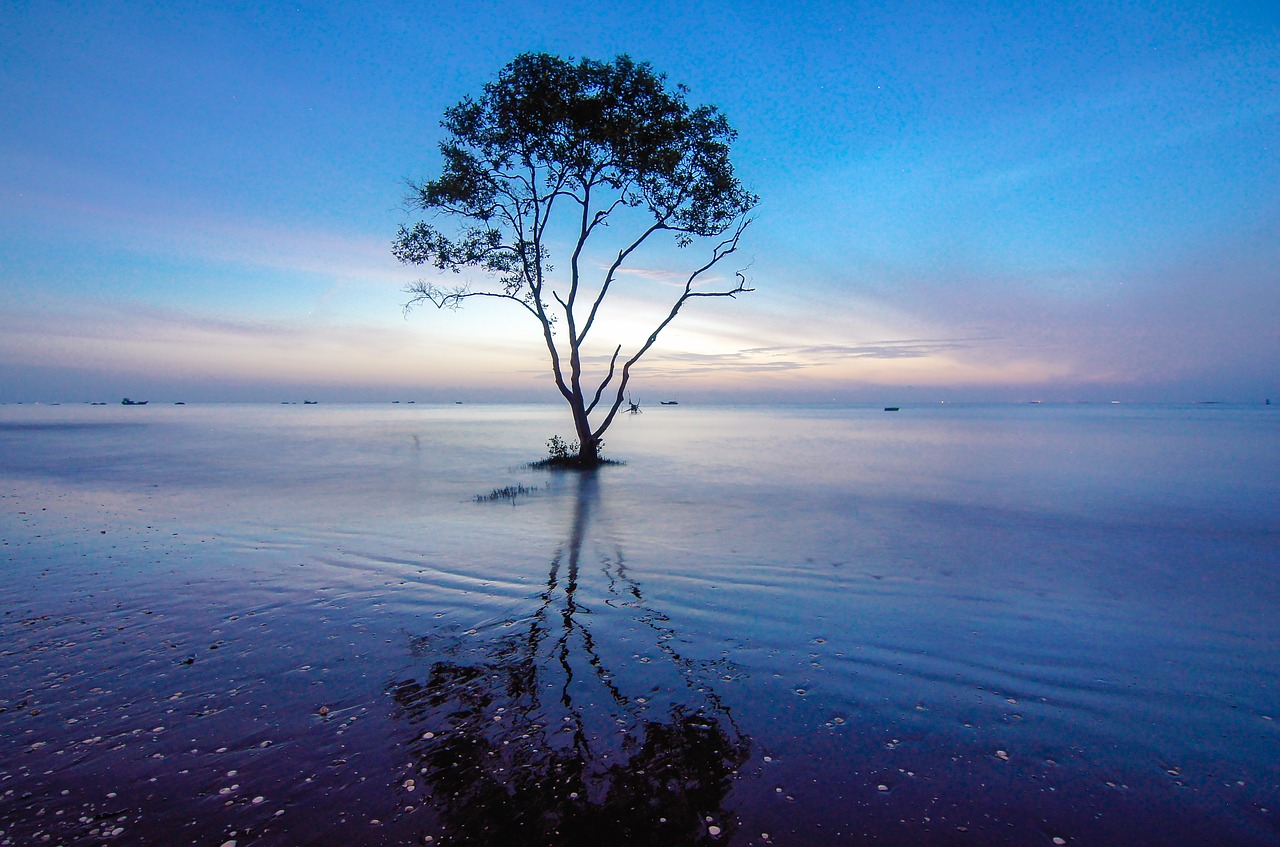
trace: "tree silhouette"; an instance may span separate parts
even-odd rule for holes
[[[423,220],[400,228],[392,253],[404,263],[433,265],[441,271],[479,270],[490,286],[474,290],[468,282],[451,288],[423,279],[405,289],[413,296],[405,308],[428,302],[442,308],[456,308],[471,296],[512,300],[536,319],[549,356],[554,384],[571,409],[579,448],[576,463],[588,467],[598,464],[601,438],[621,408],[632,369],[689,300],[733,296],[751,290],[740,272],[732,284],[713,280],[708,272],[736,249],[757,199],[738,182],[728,155],[736,133],[715,106],[688,106],[683,85],[667,90],[664,76],[622,54],[609,63],[584,59],[576,63],[552,55],[527,53],[514,58],[477,99],[467,98],[445,112],[442,171],[436,178],[412,185],[410,207],[453,222],[448,232]],[[584,372],[583,348],[597,323],[601,308],[624,266],[651,237],[666,234],[681,248],[699,239],[722,238],[686,277],[666,315],[638,347],[622,360],[622,344],[616,346],[605,371],[592,386]],[[612,223],[635,224],[594,284],[585,279],[587,242]],[[550,261],[555,226],[568,227],[568,273],[557,277]],[[603,416],[593,425],[592,416],[599,407]]]
[[[463,843],[481,845],[597,845],[607,838],[634,845],[706,845],[732,835],[738,824],[722,807],[736,770],[748,759],[750,740],[739,732],[728,709],[706,682],[714,667],[682,656],[677,647],[679,640],[666,616],[646,605],[639,585],[628,574],[620,553],[600,563],[611,607],[630,615],[630,623],[652,636],[658,652],[683,679],[686,690],[669,692],[673,701],[661,708],[650,707],[651,689],[627,694],[629,682],[608,666],[593,621],[599,614],[582,607],[578,597],[583,543],[597,487],[593,474],[580,477],[570,537],[552,561],[547,583],[531,616],[476,652],[428,638],[418,642],[417,650],[434,658],[423,678],[397,681],[390,690],[404,717],[416,730],[408,747],[447,833]]]

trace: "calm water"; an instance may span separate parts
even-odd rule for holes
[[[525,469],[550,434],[569,434],[557,406],[0,406],[0,845],[104,843],[198,845],[496,844],[1280,845],[1280,410],[1258,406],[1003,406],[810,409],[655,407],[616,423],[605,452],[628,463],[585,476]],[[509,484],[534,489],[512,502],[474,499]]]

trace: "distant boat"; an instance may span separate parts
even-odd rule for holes
[[[665,405],[670,406],[680,404],[675,399],[670,401],[660,401],[660,405]]]
[[[303,402],[304,405],[317,405],[319,401],[315,401],[305,400]]]
[[[150,401],[135,401],[130,399],[126,397],[122,401],[122,405],[129,406],[145,405]]]
[[[174,405],[186,405],[184,401],[175,401]]]
[[[900,411],[900,407],[893,406],[889,407],[884,407],[884,412],[896,412]]]

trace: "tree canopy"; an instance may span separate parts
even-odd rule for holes
[[[740,184],[730,160],[730,146],[737,134],[715,106],[689,106],[684,85],[667,88],[665,76],[622,54],[609,63],[586,59],[575,62],[543,53],[526,53],[510,62],[477,98],[467,97],[444,113],[443,167],[437,177],[411,185],[410,207],[434,217],[400,228],[392,253],[404,263],[433,266],[442,271],[477,271],[486,280],[480,288],[468,281],[451,287],[426,278],[408,287],[406,310],[423,303],[454,309],[473,296],[513,300],[538,321],[556,385],[573,412],[581,465],[598,463],[600,439],[622,406],[632,369],[689,299],[733,296],[751,290],[740,272],[730,284],[707,273],[736,249],[758,198]],[[709,252],[691,271],[666,316],[617,369],[623,346],[619,344],[593,388],[584,382],[582,348],[620,271],[641,246],[657,235],[671,236],[679,249],[712,238]],[[624,218],[637,229],[623,237],[599,279],[586,280],[584,253],[590,238],[628,209],[643,213]],[[551,263],[551,226],[569,221],[572,235],[567,273],[556,274]],[[612,386],[602,420],[593,426],[591,418]]]

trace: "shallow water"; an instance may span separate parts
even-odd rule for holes
[[[0,406],[0,844],[75,843],[292,845],[367,844],[672,844],[1280,844],[1280,525],[1280,416],[1265,406],[923,406],[886,414],[881,409],[656,407],[617,422],[606,452],[627,462],[584,477],[524,468],[567,417],[556,406]],[[517,483],[535,489],[512,502],[475,502],[476,495]]]

